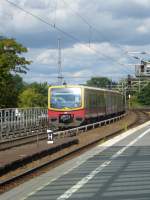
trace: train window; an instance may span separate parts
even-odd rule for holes
[[[96,97],[94,93],[93,95],[93,105],[95,108],[96,104]]]
[[[91,104],[93,108],[95,104],[94,98],[94,94],[91,94]]]
[[[105,106],[105,102],[104,93],[101,94],[102,104],[103,109]]]
[[[103,100],[102,93],[100,93],[98,99],[99,97],[99,103],[100,107],[99,105],[100,109],[103,105]]]
[[[68,108],[76,108],[81,107],[81,88],[52,88],[50,92],[51,93],[50,98],[50,106],[53,108],[61,109]]]
[[[98,94],[97,99],[97,105],[99,109],[101,105],[101,103],[100,94]]]

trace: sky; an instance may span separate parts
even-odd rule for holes
[[[148,59],[149,55],[135,54],[130,52],[150,52],[150,0],[84,0],[4,0],[0,0],[0,35],[10,38],[14,38],[28,48],[28,52],[24,55],[27,59],[32,60],[32,64],[29,66],[29,70],[27,74],[22,76],[26,82],[44,82],[53,83],[57,82],[58,70],[58,38],[60,38],[61,52],[62,71],[64,78],[67,83],[74,84],[84,83],[93,76],[106,76],[113,80],[119,80],[126,77],[129,74],[134,75],[134,65],[140,62],[140,60],[136,60],[132,57],[137,56],[141,59]],[[132,66],[127,64],[133,64]]]

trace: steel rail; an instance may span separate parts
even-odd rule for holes
[[[89,129],[93,129],[99,127],[109,124],[113,122],[113,123],[118,120],[119,120],[127,115],[127,113],[124,113],[124,114],[111,118],[97,122],[89,124],[82,126],[81,126],[74,128],[69,129],[62,131],[55,132],[53,133],[54,137],[54,140],[58,138],[61,138],[74,136],[79,134],[79,133],[88,131]]]
[[[76,127],[78,128],[73,128],[68,130],[55,132],[54,135],[55,139],[65,137],[69,137],[74,136],[81,133],[86,133],[89,129],[93,129],[97,127],[103,126],[107,126],[106,125],[116,121],[124,117],[124,116],[128,114],[126,113],[119,116],[105,120],[90,124],[84,126]],[[61,158],[57,158],[52,161],[46,161],[43,163],[37,166],[20,173],[10,178],[8,178],[5,180],[0,181],[0,187],[7,187],[5,186],[12,183],[12,182],[17,180],[27,175],[29,175],[38,170],[50,164],[67,156],[68,155],[72,154],[74,152],[70,152],[65,155],[64,154]],[[74,151],[75,152],[80,150],[85,147],[82,147]],[[93,142],[90,144],[86,145],[86,147],[90,145],[93,143]],[[72,134],[73,132],[73,136]]]
[[[9,139],[6,139],[0,140],[0,150],[4,150],[10,148],[33,142],[39,142],[39,140],[46,139],[47,137],[48,124],[49,124],[47,120],[47,128],[46,126],[42,128],[43,127],[35,127],[35,129],[29,130],[26,129],[19,132],[19,134],[14,134],[13,137],[10,135]],[[61,131],[57,131],[55,130],[53,134],[53,139],[56,140],[66,137],[70,137],[75,136],[80,133],[83,132],[85,132],[90,129],[111,123],[112,122],[114,122],[120,119],[126,115],[126,113],[119,116],[114,117],[109,119],[93,123],[82,126],[77,127]],[[27,131],[27,133],[24,132]]]
[[[93,143],[91,143],[72,152],[67,153],[69,154],[63,155],[63,156],[52,161],[47,161],[37,166],[32,168],[33,169],[29,169],[24,172],[22,172],[10,178],[5,179],[7,180],[0,181],[0,187],[5,189],[7,185],[11,184],[13,181],[17,181],[18,179],[22,178],[27,175],[29,175],[44,167],[50,165],[48,164],[54,163],[54,162],[59,160],[75,152],[77,152],[86,147],[90,146]],[[73,133],[72,132],[76,131],[76,134],[78,134],[82,132],[82,130],[84,130],[86,131],[92,128],[95,128],[103,125],[103,126],[116,121],[127,115],[127,113],[126,113],[119,116],[109,119],[98,122],[92,124],[88,124],[88,125],[63,131],[55,132],[54,134],[56,140],[57,136],[59,137],[64,137],[73,136],[69,134]],[[139,121],[138,117],[135,123],[133,123],[137,125],[137,121]],[[138,112],[137,114],[140,116]],[[113,134],[115,134],[114,132]]]

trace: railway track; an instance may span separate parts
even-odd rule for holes
[[[14,138],[14,136],[12,139],[6,140],[0,142],[0,151],[6,150],[11,148],[27,144],[35,142],[37,142],[38,144],[39,140],[43,140],[47,138],[47,134],[46,130],[48,129],[44,128],[46,129],[40,130],[40,131],[36,129],[35,131],[34,129],[34,134],[29,135],[31,134],[29,134],[26,136],[19,137],[17,138],[18,137]]]
[[[137,120],[137,124],[141,124],[145,122],[149,119],[150,119],[150,118],[149,114],[144,111],[135,111],[138,118]]]
[[[34,129],[29,131],[29,133],[24,135],[25,130],[23,133],[23,137],[21,133],[20,132],[18,137],[17,134],[15,139],[14,135],[15,135],[14,133],[12,139],[11,137],[7,140],[2,140],[0,143],[0,151],[9,149],[10,148],[19,146],[24,145],[30,143],[36,142],[37,143],[41,140],[47,139],[47,132],[48,126],[44,126],[46,127],[41,127],[37,128],[37,127]],[[64,137],[73,136],[79,133],[84,131],[84,132],[90,129],[91,129],[105,125],[108,123],[114,122],[119,119],[123,116],[125,115],[123,113],[123,115],[115,117],[111,119],[109,119],[102,121],[77,127],[75,128],[67,129],[63,129],[65,130],[59,131],[59,130],[55,128],[54,135],[54,139],[58,139]]]
[[[33,163],[30,163],[27,165],[17,169],[15,170],[17,171],[13,172],[13,175],[8,173],[8,174],[2,176],[2,178],[0,182],[0,193],[2,193],[26,181],[47,171],[61,163],[66,161],[66,160],[70,159],[75,156],[79,155],[83,152],[81,151],[86,151],[87,149],[92,147],[92,145],[95,145],[93,141],[93,144],[89,144],[85,146],[87,147],[81,148],[79,149],[67,154],[67,155],[60,157],[62,158],[57,158],[52,161],[49,160],[50,156],[48,156],[42,160],[33,161]],[[134,111],[136,114],[136,122],[129,126],[136,126],[145,122],[149,120],[150,118],[148,114],[142,111]],[[26,170],[22,170],[25,169],[26,167]]]

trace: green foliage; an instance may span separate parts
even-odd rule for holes
[[[7,80],[6,78],[5,82],[1,82],[0,85],[1,89],[0,87],[0,106],[1,108],[8,107],[16,107],[17,97],[17,92],[15,86],[15,82],[12,75],[7,75]]]
[[[25,66],[28,65],[32,62],[25,59],[26,58],[19,56],[23,53],[27,52],[27,48],[23,47],[22,44],[18,43],[13,39],[4,38],[0,40],[0,74],[2,75],[9,74],[13,71],[19,73],[27,73],[25,72],[29,69]]]
[[[143,105],[150,105],[150,82],[148,85],[144,87],[142,91],[138,94],[137,98],[139,103],[141,103]]]
[[[38,92],[42,94],[43,96],[47,96],[48,85],[47,82],[43,83],[40,83],[34,82],[32,83],[28,86],[34,89]]]
[[[92,77],[91,79],[86,82],[87,87],[88,86],[97,87],[104,88],[108,88],[111,84],[111,80],[110,80],[106,77]]]
[[[130,104],[130,108],[140,108],[141,107],[141,103],[139,103],[137,96],[138,95],[131,95],[131,97],[132,98],[128,99],[128,104]]]
[[[43,97],[32,88],[28,88],[24,90],[19,96],[20,103],[19,104],[20,107],[33,107],[33,106],[37,107],[39,106],[38,103],[42,98]]]
[[[27,88],[19,95],[19,107],[47,107],[47,98],[48,100],[47,94],[48,88],[47,83],[37,83],[35,82],[31,84],[25,87]]]
[[[18,94],[24,90],[27,84],[27,83],[24,82],[22,78],[23,77],[21,77],[17,74],[13,76],[14,83],[17,93]]]
[[[27,49],[13,39],[1,38],[0,39],[0,108],[12,107],[16,107],[17,105],[18,95],[21,90],[22,89],[24,84],[21,77],[18,75],[13,74],[15,73],[26,73],[28,69],[26,65],[28,65],[32,62],[26,60],[24,57],[21,57],[21,54],[27,52]]]
[[[0,107],[3,108],[9,107],[9,108],[13,107],[17,107],[18,101],[18,96],[21,91],[22,91],[25,86],[25,84],[20,76],[16,74],[17,75],[14,75],[8,74],[7,77],[4,82],[1,82],[0,85],[4,85],[0,88]]]

